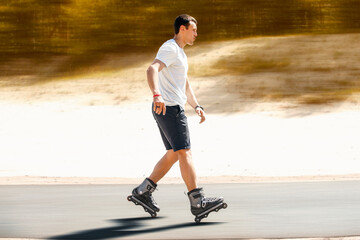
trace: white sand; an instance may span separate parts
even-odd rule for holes
[[[106,177],[141,178],[148,175],[164,150],[156,125],[151,115],[148,102],[123,106],[78,106],[42,103],[31,105],[0,105],[2,116],[0,122],[1,169],[0,176],[17,176]],[[349,110],[306,116],[283,117],[277,112],[254,112],[239,114],[208,115],[207,121],[199,126],[197,116],[189,116],[194,160],[199,176],[286,176],[354,174],[360,172],[360,125],[360,111]],[[179,172],[177,164],[169,173],[168,177],[179,177]]]

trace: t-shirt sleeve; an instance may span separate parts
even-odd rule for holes
[[[177,54],[176,53],[176,46],[173,46],[169,44],[167,44],[162,46],[161,46],[156,56],[156,59],[160,60],[162,62],[166,65],[166,67],[170,66],[176,59]]]

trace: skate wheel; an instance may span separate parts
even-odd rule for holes
[[[148,212],[148,209],[144,208],[144,211],[147,212]]]
[[[219,210],[220,209],[215,209],[215,212],[218,212]]]
[[[128,196],[127,199],[129,201],[131,201],[132,197],[130,196]]]
[[[201,219],[199,218],[195,218],[195,222],[198,223],[200,223]]]
[[[151,217],[155,218],[157,215],[156,211],[155,213],[151,213]]]
[[[226,209],[228,205],[226,204],[228,203],[224,203],[223,206],[224,209]]]

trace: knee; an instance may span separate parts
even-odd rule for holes
[[[167,152],[165,156],[166,161],[168,161],[174,163],[177,161],[178,161],[178,155],[176,154],[177,153],[171,150],[167,151]]]
[[[179,160],[182,161],[190,161],[192,158],[192,154],[190,149],[181,149],[183,150],[178,150],[176,153],[178,157]]]

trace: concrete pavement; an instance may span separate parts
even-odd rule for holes
[[[355,236],[360,236],[360,181],[340,181],[334,182],[274,183],[228,184],[219,184],[203,185],[207,196],[223,196],[228,204],[228,208],[217,213],[211,213],[208,218],[203,220],[201,224],[194,224],[194,218],[190,212],[185,186],[180,184],[159,185],[159,190],[153,194],[161,209],[157,218],[152,218],[139,207],[126,200],[126,196],[130,193],[134,185],[68,185],[0,186],[0,238],[74,239],[201,239],[276,238],[336,237]]]

